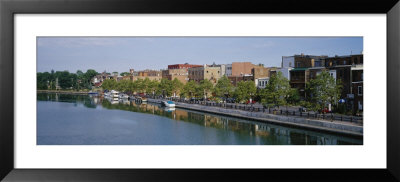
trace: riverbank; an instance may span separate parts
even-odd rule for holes
[[[249,119],[269,123],[294,127],[304,128],[312,130],[322,131],[326,132],[339,134],[352,136],[362,138],[363,136],[363,126],[358,124],[346,122],[335,121],[319,120],[307,118],[298,117],[294,116],[288,116],[271,114],[263,112],[255,112],[224,108],[211,106],[207,106],[196,104],[190,104],[186,103],[176,102],[176,107],[210,113],[240,118],[245,119]],[[149,102],[160,103],[161,100],[155,99],[148,99]]]
[[[81,91],[65,90],[37,90],[37,93],[51,93],[66,94],[82,95],[86,95],[90,92],[88,91]]]

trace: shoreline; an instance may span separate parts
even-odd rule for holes
[[[320,120],[288,116],[277,115],[260,112],[252,112],[222,108],[218,107],[206,106],[195,104],[190,104],[175,102],[177,108],[182,108],[197,111],[227,116],[256,121],[267,123],[275,124],[297,128],[310,129],[308,130],[318,131],[349,136],[357,138],[363,138],[363,126],[356,125],[351,123],[339,122],[333,122],[324,120]],[[154,99],[148,99],[149,102],[159,103],[162,100]]]

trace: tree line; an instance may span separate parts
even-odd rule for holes
[[[75,73],[71,73],[68,71],[57,71],[51,70],[51,72],[38,72],[37,75],[37,89],[42,90],[55,90],[58,82],[58,86],[62,89],[73,89],[77,90],[88,89],[92,89],[91,79],[96,75],[98,74],[95,70],[91,69],[90,69],[85,72],[85,73],[80,70],[79,70]]]

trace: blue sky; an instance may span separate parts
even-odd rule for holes
[[[360,54],[363,50],[363,37],[37,37],[37,71],[42,72],[54,70],[59,71],[67,70],[74,73],[78,70],[86,71],[88,69],[94,69],[99,72],[106,70],[108,72],[128,72],[131,67],[136,70],[151,69],[165,69],[170,64],[181,64],[185,63],[196,64],[211,64],[214,62],[218,64],[225,64],[233,62],[239,62],[248,61],[254,64],[262,63],[266,66],[280,66],[282,57],[297,54],[326,55],[330,56],[339,55]]]

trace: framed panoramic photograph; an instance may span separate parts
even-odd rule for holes
[[[323,3],[315,1],[291,2],[287,5],[277,1],[239,3],[183,2],[114,2],[106,0],[96,1],[33,1],[1,1],[1,64],[0,79],[2,87],[0,96],[2,105],[0,112],[1,147],[0,178],[9,181],[31,180],[36,181],[164,181],[211,180],[226,180],[226,176],[248,180],[264,178],[282,180],[320,181],[328,176],[328,181],[373,179],[379,181],[400,181],[398,105],[399,63],[399,29],[400,5],[396,0],[385,3],[352,1],[348,3],[337,1]]]

